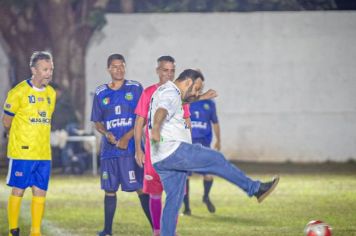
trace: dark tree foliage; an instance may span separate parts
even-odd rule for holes
[[[25,79],[30,77],[29,63],[29,59],[33,51],[44,50],[48,50],[53,54],[55,67],[54,74],[54,81],[66,89],[78,112],[83,118],[85,105],[85,57],[88,44],[91,37],[96,30],[100,30],[106,22],[104,17],[106,6],[109,1],[103,0],[89,0],[85,1],[75,0],[67,0],[63,1],[53,0],[0,0],[0,36],[2,45],[5,49],[7,55],[10,60],[11,68],[10,80],[13,85]]]
[[[348,0],[182,0],[178,1],[174,0],[135,0],[137,1],[129,0],[111,0],[109,5],[108,10],[112,12],[125,12],[120,6],[121,2],[126,2],[127,4],[131,4],[131,12],[141,12],[145,13],[159,12],[163,13],[168,12],[238,12],[261,11],[290,11],[313,10],[337,10],[339,5],[336,3],[341,1],[345,2]]]

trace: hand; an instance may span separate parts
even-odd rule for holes
[[[221,147],[220,141],[216,141],[214,147],[215,150],[220,151]]]
[[[110,132],[107,132],[105,135],[106,138],[108,142],[114,145],[116,145],[117,141],[115,136]]]
[[[118,147],[120,149],[127,149],[129,141],[129,139],[128,139],[124,136],[120,138],[116,143],[116,147]]]
[[[154,128],[153,127],[151,134],[151,138],[153,142],[160,142],[160,131]]]
[[[145,163],[145,154],[142,150],[141,147],[137,149],[136,152],[135,158],[138,165],[142,168],[144,163]]]
[[[200,94],[199,100],[205,100],[214,98],[218,96],[217,92],[215,90],[211,89],[210,89],[204,93],[201,96]]]

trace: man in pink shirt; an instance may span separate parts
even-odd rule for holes
[[[135,157],[137,162],[140,166],[144,166],[144,177],[143,192],[150,195],[150,210],[153,227],[153,235],[156,236],[160,234],[160,224],[162,204],[161,200],[163,189],[161,181],[159,176],[154,169],[151,162],[150,153],[150,146],[147,126],[145,130],[145,151],[142,150],[141,144],[143,128],[146,124],[149,106],[152,95],[160,85],[173,80],[175,76],[175,59],[170,56],[162,56],[157,59],[157,65],[156,72],[159,78],[159,82],[146,88],[143,92],[138,103],[135,111],[136,117],[134,132],[136,153]],[[190,118],[189,105],[183,105],[184,113],[184,117],[189,125],[190,123]]]

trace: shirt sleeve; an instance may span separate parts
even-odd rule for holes
[[[92,111],[91,116],[91,121],[94,122],[99,122],[103,121],[102,113],[100,103],[98,96],[99,95],[95,95],[93,101]]]
[[[150,99],[145,91],[143,91],[138,102],[135,110],[135,114],[144,118],[147,119],[148,115],[148,112]]]
[[[18,110],[20,106],[20,101],[21,97],[19,96],[20,94],[21,93],[17,92],[13,89],[9,91],[3,109],[4,109],[4,113],[10,116],[15,116],[15,115]]]
[[[171,89],[166,89],[168,90],[164,90],[159,96],[159,100],[157,104],[157,108],[162,108],[166,110],[167,110],[168,114],[166,119],[169,120],[172,118],[177,110],[177,93],[175,90]]]
[[[217,115],[215,102],[211,100],[211,119],[212,123],[216,124],[217,122],[218,124],[218,119]]]
[[[190,118],[191,115],[190,110],[190,105],[188,104],[184,104],[183,107],[184,113],[183,118],[186,118],[184,119],[189,118]]]

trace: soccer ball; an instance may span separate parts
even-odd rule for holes
[[[310,221],[306,226],[304,231],[306,236],[330,236],[332,235],[331,231],[331,227],[327,224],[322,221],[318,220],[312,220],[314,221]]]

